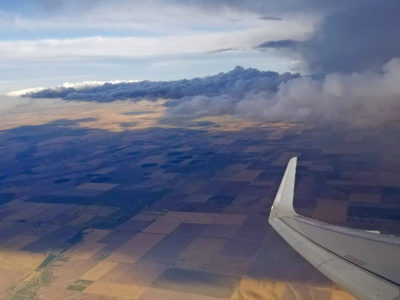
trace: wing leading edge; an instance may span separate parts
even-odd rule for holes
[[[360,299],[387,299],[400,300],[400,241],[398,237],[383,235],[329,224],[298,215],[293,208],[293,201],[297,158],[293,157],[289,162],[270,212],[269,223],[293,248],[322,273]]]

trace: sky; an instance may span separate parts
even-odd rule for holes
[[[0,94],[24,95],[35,98],[60,98],[66,100],[107,102],[124,99],[149,99],[166,98],[167,113],[169,117],[192,118],[200,116],[229,114],[269,121],[326,121],[373,125],[397,121],[400,101],[400,38],[397,28],[400,28],[400,2],[396,0],[187,0],[85,0],[22,0],[18,1],[2,0],[0,4]]]
[[[256,49],[257,46],[267,41],[287,39],[304,40],[310,36],[319,17],[305,12],[299,13],[274,9],[269,13],[268,9],[258,10],[253,5],[247,6],[227,2],[195,1],[131,1],[119,0],[113,1],[91,0],[84,1],[36,0],[26,0],[16,1],[2,0],[0,4],[0,74],[2,91],[39,86],[51,86],[65,82],[77,82],[89,80],[169,80],[203,76],[231,70],[237,65],[281,72],[290,71],[300,71],[302,67],[299,55],[273,49]]]
[[[254,48],[267,40],[294,39],[304,40],[310,35],[316,21],[314,17],[308,18],[301,14],[288,15],[279,13],[269,16],[262,13],[222,4],[218,7],[205,7],[178,1],[80,1],[36,0],[9,1],[0,2],[0,65],[1,91],[40,86],[51,86],[65,82],[78,82],[88,80],[166,80],[195,77],[214,74],[232,69],[238,65],[282,72],[297,69],[300,59],[295,55],[288,55],[275,50],[263,51]]]

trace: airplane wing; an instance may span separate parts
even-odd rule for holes
[[[270,212],[269,222],[272,226],[293,248],[316,268],[325,275],[359,299],[387,299],[400,300],[400,238],[371,232],[332,225],[305,217],[296,213],[293,207],[293,201],[297,158],[293,157],[289,162]]]

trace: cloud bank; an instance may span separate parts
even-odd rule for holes
[[[87,84],[65,85],[58,87],[25,93],[24,96],[28,96],[32,98],[60,98],[66,100],[72,100],[106,102],[129,99],[138,100],[144,99],[153,100],[161,98],[171,100],[170,106],[181,101],[188,101],[192,97],[198,96],[213,97],[227,96],[230,99],[242,99],[247,91],[255,91],[270,94],[276,92],[280,84],[294,78],[300,77],[299,75],[286,73],[280,74],[273,72],[260,71],[252,68],[246,69],[237,66],[235,69],[229,72],[202,78],[196,78],[188,80],[166,81],[151,81],[108,83],[94,85],[90,82]],[[17,92],[12,92],[15,94],[22,94]]]
[[[298,122],[316,124],[337,124],[361,127],[370,127],[400,121],[400,67],[400,59],[394,59],[386,64],[378,71],[355,72],[350,74],[334,73],[328,75],[321,79],[295,74],[280,74],[273,72],[264,72],[253,69],[246,69],[239,67],[230,72],[208,77],[188,80],[157,82],[144,81],[140,82],[118,83],[106,83],[102,85],[81,85],[73,87],[67,86],[33,92],[24,95],[34,98],[61,98],[65,100],[73,100],[106,102],[126,99],[137,100],[142,99],[155,100],[161,98],[169,100],[165,103],[167,107],[165,118],[170,120],[185,119],[191,119],[210,116],[231,115],[247,119],[252,119],[268,122]]]
[[[228,94],[215,97],[198,96],[170,107],[168,111],[169,118],[189,118],[213,115],[230,114],[245,118],[261,120],[269,122],[279,121],[334,124],[341,124],[362,127],[377,126],[387,123],[400,121],[400,85],[400,59],[394,59],[383,66],[381,72],[367,72],[347,74],[336,73],[328,75],[323,79],[314,79],[310,77],[302,77],[293,79],[281,84],[276,92],[272,95],[259,90],[250,90],[242,91],[243,97],[238,100],[232,99]]]

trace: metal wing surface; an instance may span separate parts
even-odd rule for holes
[[[294,211],[293,203],[297,158],[292,158],[289,162],[270,212],[269,222],[272,226],[293,248],[322,273],[359,299],[393,299],[400,300],[400,238],[393,236],[383,235],[376,233],[333,225],[301,216]]]

